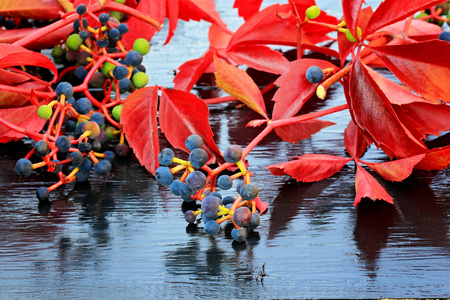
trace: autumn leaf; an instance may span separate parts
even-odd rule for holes
[[[392,161],[379,163],[375,163],[363,162],[365,164],[385,179],[392,181],[402,181],[410,176],[415,166],[424,158],[425,154],[420,154],[414,156],[396,160]]]
[[[65,10],[61,6],[57,0],[2,0],[0,3],[0,10],[3,16],[15,17],[19,17],[27,19],[43,20],[58,19],[62,16],[58,13]]]
[[[219,13],[215,10],[215,2],[212,0],[179,0],[179,18],[186,21],[192,20],[197,21],[204,20],[217,25],[222,28],[225,32],[231,33],[224,22],[220,17]],[[172,1],[174,0],[167,0]]]
[[[179,90],[190,91],[198,80],[203,74],[213,61],[214,49],[210,49],[200,58],[188,61],[183,64],[179,67],[179,71],[173,80],[175,89]]]
[[[61,41],[66,39],[73,30],[73,24],[68,24],[62,27],[55,30],[49,34],[45,35],[26,44],[26,48],[30,50],[39,50],[51,48],[61,43]],[[26,37],[34,35],[42,29],[40,28],[19,28],[21,29],[4,30],[0,31],[0,43],[6,43],[11,44],[16,42]]]
[[[450,165],[450,146],[446,146],[441,148],[435,148],[428,151],[425,156],[415,167],[416,169],[427,170],[443,170]]]
[[[255,201],[255,205],[259,212],[261,216],[262,215],[266,213],[267,213],[268,207],[268,206],[267,202],[265,202],[261,201],[260,197],[258,196],[253,200]]]
[[[263,1],[264,0],[235,0],[233,7],[238,9],[238,13],[240,17],[243,17],[246,21],[251,17],[258,12]]]
[[[450,61],[447,54],[450,53],[450,43],[440,40],[431,40],[422,42],[397,45],[389,45],[371,48],[400,81],[409,86],[415,92],[423,97],[439,104],[439,100],[446,102],[450,102],[450,91],[448,88],[448,82],[450,82]]]
[[[335,123],[328,121],[317,119],[311,119],[313,120],[308,120],[288,125],[275,128],[276,134],[283,140],[292,143],[296,143],[301,140],[309,138],[314,134],[325,128],[330,126],[335,125]]]
[[[265,106],[263,97],[258,87],[251,78],[245,71],[241,70],[234,66],[227,63],[222,59],[215,56],[214,61],[217,71],[214,73],[216,78],[216,83],[221,89],[245,104],[251,109],[255,111],[267,119]]]
[[[272,117],[275,120],[291,117],[295,115],[300,110],[303,105],[316,91],[318,84],[313,84],[306,80],[306,72],[309,67],[313,66],[317,66],[323,69],[327,68],[336,67],[329,62],[322,60],[305,58],[291,62],[288,66],[288,70],[274,82],[279,88],[272,99],[275,101]]]
[[[162,94],[160,99],[159,122],[161,130],[167,139],[174,147],[188,151],[185,145],[185,139],[192,134],[196,134],[202,137],[204,143],[203,148],[212,156],[221,160],[221,153],[213,139],[213,133],[210,127],[208,118],[209,112],[207,105],[201,99],[190,93],[183,91],[162,89]]]
[[[361,166],[358,164],[356,164],[357,167],[355,181],[356,196],[355,197],[354,206],[357,206],[363,198],[369,198],[374,201],[377,200],[383,200],[389,203],[393,204],[393,199],[375,178]]]
[[[360,158],[366,151],[369,145],[364,136],[364,135],[359,127],[355,125],[352,119],[348,125],[344,132],[344,139],[345,147],[348,153],[353,157]]]
[[[158,155],[160,151],[159,143],[157,119],[158,95],[158,87],[147,87],[137,90],[128,96],[123,106],[121,113],[121,122],[128,143],[133,150],[138,160],[150,173],[155,174],[155,170],[159,166],[158,159]]]
[[[408,157],[419,154],[424,153],[428,150],[422,141],[403,124],[399,119],[386,95],[377,84],[376,78],[372,77],[368,67],[364,66],[358,58],[353,66],[350,78],[348,103],[351,111],[353,119],[358,126],[369,138],[373,140],[377,147],[381,147],[383,151],[391,157]]]
[[[342,0],[342,6],[344,18],[347,27],[350,31],[354,37],[356,37],[357,27],[359,23],[361,20],[359,17],[361,10],[362,5],[364,2],[364,0]]]
[[[320,154],[306,154],[295,158],[295,160],[279,164],[273,165],[267,167],[271,173],[278,176],[283,175],[289,175],[298,181],[309,182],[315,182],[329,177],[340,171],[345,164],[351,160],[351,158],[344,158],[335,156]]]
[[[29,128],[36,132],[41,131],[47,121],[38,117],[37,112],[38,107],[34,105],[28,105],[23,107],[15,108],[6,108],[0,109],[0,118],[23,128]],[[12,130],[5,126],[0,124],[0,143],[6,143],[12,141],[16,141],[21,139],[26,136],[24,135]]]

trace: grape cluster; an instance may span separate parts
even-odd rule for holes
[[[231,145],[224,150],[223,157],[226,162],[213,168],[208,163],[208,153],[202,148],[204,140],[198,135],[194,134],[186,138],[185,145],[189,152],[189,160],[183,160],[175,156],[174,151],[168,148],[162,149],[158,156],[160,166],[154,174],[160,185],[167,186],[173,194],[182,198],[185,203],[193,204],[202,203],[199,207],[185,211],[185,220],[189,223],[195,223],[199,214],[204,224],[204,231],[209,235],[217,235],[220,230],[220,224],[228,220],[232,222],[234,227],[231,232],[231,237],[238,242],[245,241],[248,231],[257,227],[261,223],[255,201],[259,201],[258,194],[258,189],[251,181],[252,173],[248,171],[242,161],[243,149],[237,145]],[[224,196],[216,190],[227,191],[231,189],[235,180],[237,180],[236,188],[237,196]],[[238,172],[230,175],[228,169],[238,167]],[[175,179],[175,174],[184,171],[179,179]]]

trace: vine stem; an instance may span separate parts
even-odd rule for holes
[[[272,130],[276,128],[293,124],[308,120],[317,118],[326,115],[341,111],[347,109],[348,109],[348,104],[343,104],[338,106],[316,112],[314,112],[289,118],[271,121],[269,122],[267,127],[257,136],[252,141],[243,151],[243,159],[247,156],[253,148],[257,146]]]

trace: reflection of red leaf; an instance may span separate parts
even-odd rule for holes
[[[416,169],[427,170],[442,170],[446,168],[450,165],[450,146],[446,146],[441,148],[435,148],[428,151],[422,161],[419,162],[415,167]]]
[[[14,124],[23,128],[32,128],[36,132],[38,132],[44,127],[46,120],[39,118],[37,114],[37,110],[38,108],[34,105],[30,105],[17,108],[6,108],[0,110],[0,117]],[[0,125],[0,143],[6,143],[11,141],[15,141],[21,139],[25,137],[24,135],[11,130],[3,125]]]
[[[394,181],[402,181],[410,176],[415,166],[424,158],[425,154],[422,154],[410,157],[382,163],[373,163],[363,162],[382,177],[387,180]]]
[[[57,0],[2,0],[0,3],[0,10],[3,16],[17,17],[21,17],[26,19],[47,20],[54,19],[58,19],[62,16],[58,13],[65,10],[61,6]]]
[[[223,90],[245,104],[250,108],[260,114],[267,119],[265,106],[263,97],[258,87],[251,78],[245,71],[241,70],[234,66],[227,63],[223,60],[215,56],[214,61],[217,71],[215,72],[216,84]]]
[[[319,154],[307,154],[297,157],[291,161],[266,167],[270,170],[271,173],[278,176],[287,174],[299,181],[308,182],[315,182],[329,177],[341,170],[344,165],[352,159],[350,158],[344,158],[335,156]]]
[[[314,134],[318,132],[322,129],[330,126],[335,125],[335,123],[328,121],[317,119],[311,119],[313,120],[308,120],[288,125],[275,128],[275,131],[278,136],[285,141],[292,143],[296,143],[300,140],[303,140],[309,138]]]
[[[418,94],[438,104],[440,99],[445,102],[450,102],[450,91],[448,87],[448,82],[450,82],[450,61],[447,54],[450,53],[450,43],[440,40],[432,40],[428,41],[398,45],[390,45],[371,48],[381,59],[392,72],[396,75],[399,80],[407,85]]]
[[[372,16],[370,20],[365,33],[363,31],[363,36],[371,33],[381,28],[399,21],[404,19],[407,17],[412,15],[417,12],[430,7],[438,4],[442,2],[442,0],[397,0],[393,1],[384,1],[379,5],[377,9]]]
[[[375,178],[362,167],[358,163],[357,166],[355,182],[356,195],[354,203],[354,206],[357,206],[363,198],[369,198],[372,200],[383,200],[389,203],[393,204],[393,199]]]
[[[244,20],[247,20],[259,11],[261,5],[263,1],[264,0],[235,0],[233,7],[238,9],[238,12],[239,16],[244,18]]]
[[[134,152],[139,161],[147,170],[153,174],[158,166],[159,142],[158,134],[157,117],[158,91],[158,87],[148,87],[137,90],[127,97],[121,113],[121,122],[123,125],[123,129],[126,135],[127,141]]]
[[[274,95],[273,100],[276,102],[274,106],[272,119],[276,120],[291,117],[295,115],[301,108],[306,101],[311,95],[315,93],[318,84],[313,84],[306,80],[306,72],[308,68],[315,65],[321,68],[327,68],[334,67],[334,65],[327,61],[315,59],[306,59],[306,58],[291,62],[288,66],[289,68],[287,72],[286,72],[275,81],[275,84],[280,87]]]
[[[385,153],[392,157],[408,157],[426,152],[428,150],[420,139],[416,136],[400,121],[385,94],[377,84],[376,80],[372,77],[368,67],[364,66],[359,59],[355,61],[350,78],[349,95],[348,103],[352,112],[352,116],[355,122],[369,138],[373,140],[377,146],[382,148]]]
[[[360,128],[351,120],[346,128],[344,133],[344,137],[345,147],[348,153],[353,157],[360,158],[365,152],[367,150],[368,144],[362,133]]]
[[[179,90],[190,91],[195,84],[201,76],[210,65],[213,61],[214,49],[210,49],[200,58],[188,61],[183,64],[179,67],[179,71],[173,80],[175,88]]]
[[[204,142],[203,148],[211,155],[221,159],[220,151],[212,138],[213,134],[208,121],[209,112],[206,104],[200,99],[194,95],[184,91],[162,89],[162,93],[160,101],[159,120],[161,130],[165,135],[167,139],[174,147],[188,151],[185,145],[185,140],[189,135],[194,134],[201,136]]]

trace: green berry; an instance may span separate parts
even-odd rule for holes
[[[346,35],[347,39],[351,42],[356,42],[357,40],[351,33],[349,30],[347,30]],[[362,33],[362,31],[360,27],[357,27],[357,34],[359,38],[361,37]]]
[[[148,78],[147,74],[143,72],[136,72],[132,77],[132,81],[135,87],[137,88],[141,88],[147,85],[149,79]]]
[[[52,108],[50,106],[46,105],[41,105],[38,109],[38,111],[37,112],[39,117],[43,119],[50,119],[52,115]]]
[[[126,2],[126,0],[115,0],[115,2],[121,4],[125,4]]]
[[[150,49],[150,45],[148,41],[146,39],[142,38],[137,38],[139,39],[136,39],[133,45],[133,50],[140,52],[142,55],[146,55],[149,51]]]
[[[53,48],[51,52],[51,56],[54,58],[61,58],[64,54],[65,53],[64,49],[60,46],[58,45]]]
[[[123,106],[124,105],[118,105],[114,107],[112,111],[112,115],[115,120],[119,122],[120,122],[121,111]]]
[[[305,13],[307,18],[309,19],[313,19],[317,18],[320,14],[321,11],[319,7],[315,5],[313,5],[307,9]]]
[[[70,50],[77,51],[83,42],[83,41],[77,33],[74,33],[67,38],[66,42],[67,46]]]
[[[104,76],[109,78],[111,77],[109,73],[115,68],[115,65],[107,61],[102,65],[102,72]]]

